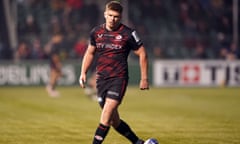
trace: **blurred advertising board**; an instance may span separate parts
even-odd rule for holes
[[[207,60],[203,61],[187,60],[158,60],[153,62],[153,85],[157,87],[215,87],[219,86],[240,87],[240,61],[227,61]]]
[[[50,70],[48,61],[28,61],[14,62],[8,61],[2,62],[1,60],[0,65],[0,86],[32,86],[45,85],[48,83],[49,79],[49,74]],[[74,85],[78,86],[78,80],[80,72],[81,66],[81,61],[77,60],[72,60],[70,61],[65,61],[63,62],[62,73],[63,76],[61,78],[58,82],[58,85],[66,86],[70,86]],[[133,62],[129,64],[129,73],[130,77],[129,84],[132,85],[138,85],[139,83],[140,76],[138,63]],[[88,76],[92,75],[89,71]]]
[[[6,63],[4,64],[0,64],[0,86],[8,86],[13,85],[11,86],[18,85],[28,86],[35,85],[44,85],[48,83],[49,77],[49,73],[50,69],[48,64],[46,63],[24,63],[18,64],[10,63]],[[59,81],[59,85],[71,85],[75,84],[77,79],[76,75],[75,66],[71,64],[64,64],[62,69],[62,73],[63,75]]]

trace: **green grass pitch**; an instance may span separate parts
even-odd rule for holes
[[[127,91],[125,98],[119,110],[123,119],[128,122],[131,126],[141,138],[146,139],[152,137],[156,138],[162,144],[240,144],[240,88],[152,88],[148,91],[141,91],[136,87],[130,86]],[[84,94],[83,88],[75,87],[57,87],[61,93],[61,97],[57,98],[52,98],[48,97],[44,87],[0,87],[0,144],[90,144],[97,125],[98,125],[100,114],[100,109],[97,103],[88,99]],[[119,135],[112,128],[104,142],[106,144],[130,144],[126,139]]]

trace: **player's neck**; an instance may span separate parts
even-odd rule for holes
[[[114,27],[108,27],[105,23],[105,28],[109,31],[115,31],[116,30],[120,27],[121,23],[118,24]]]

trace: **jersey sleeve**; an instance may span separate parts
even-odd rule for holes
[[[134,29],[131,33],[130,42],[130,46],[131,46],[133,50],[137,50],[139,47],[143,45],[143,42],[142,41],[135,30]]]
[[[94,46],[96,46],[96,42],[94,37],[95,29],[94,29],[90,32],[89,43],[90,44]]]

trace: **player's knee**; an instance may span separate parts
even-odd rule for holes
[[[105,119],[101,119],[100,123],[106,126],[111,126],[111,120]]]
[[[111,122],[111,125],[115,128],[117,128],[119,125],[121,121],[120,120],[120,119],[116,120],[112,120]]]

